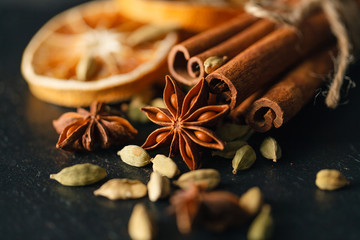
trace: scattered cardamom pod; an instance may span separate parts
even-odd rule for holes
[[[150,104],[151,106],[161,108],[167,108],[162,98],[156,98],[154,99],[150,102]]]
[[[253,165],[256,160],[256,154],[253,148],[249,145],[244,145],[237,150],[235,155],[232,161],[233,173],[234,174],[236,174],[238,170],[244,170],[248,169]]]
[[[225,158],[230,159],[234,157],[237,150],[241,147],[247,144],[247,142],[240,140],[235,141],[227,142],[223,150],[221,152],[220,150],[214,151],[212,152],[212,156],[219,156]]]
[[[121,157],[121,160],[129,165],[137,167],[142,167],[150,163],[150,159],[151,159],[150,155],[142,148],[138,146],[134,145],[128,145],[116,153]]]
[[[229,123],[226,123],[221,126],[215,131],[216,135],[217,136],[222,140],[226,142],[228,142],[236,140],[240,140],[247,141],[249,137],[253,134],[253,130],[247,125],[241,125]]]
[[[165,176],[160,175],[158,172],[152,172],[151,176],[150,174],[150,179],[147,185],[149,200],[155,203],[158,199],[167,197],[170,193],[170,183],[169,179]]]
[[[281,149],[279,145],[275,139],[271,137],[266,137],[268,138],[265,138],[260,147],[260,151],[264,158],[271,159],[274,161],[272,162],[277,162],[277,159],[281,158],[282,153]]]
[[[78,80],[82,81],[86,81],[94,77],[95,74],[97,73],[101,66],[100,65],[100,64],[94,57],[89,54],[83,54],[85,55],[81,58],[76,67],[76,76]]]
[[[272,216],[271,215],[271,209],[270,205],[266,204],[265,204],[258,215],[254,220],[250,226],[247,235],[247,239],[250,240],[263,240],[270,239],[270,238],[272,234],[274,225]]]
[[[53,179],[66,186],[83,186],[92,184],[97,182],[101,180],[107,176],[106,170],[100,167],[100,166],[88,163],[84,163],[86,164],[78,164],[62,169],[59,173],[55,174],[50,174],[50,179]]]
[[[179,28],[175,25],[152,25],[148,24],[150,25],[145,25],[139,28],[134,31],[128,36],[126,41],[130,46],[134,47],[147,42],[159,39],[169,33],[173,31],[175,31]]]
[[[134,206],[134,207],[128,223],[128,231],[131,238],[131,239],[136,240],[150,240],[154,238],[156,234],[156,229],[154,219],[152,215],[146,208],[143,204],[139,203]]]
[[[150,121],[149,120],[147,116],[140,109],[148,104],[144,103],[140,97],[133,97],[128,106],[127,113],[128,116],[131,121],[134,122],[146,123]]]
[[[245,135],[244,135],[240,138],[238,139],[241,139],[245,141],[246,141],[254,134],[255,130],[249,127],[249,129]]]
[[[151,161],[153,164],[153,171],[155,171],[161,174],[162,175],[167,177],[171,179],[172,178],[179,174],[180,172],[176,164],[172,159],[161,154],[157,154]]]
[[[111,179],[105,183],[98,189],[94,191],[94,195],[98,196],[102,196],[106,197],[111,200],[126,199],[135,199],[144,197],[147,193],[147,189],[145,185],[141,182],[137,180],[123,179]]]
[[[198,170],[194,170],[183,174],[177,179],[179,180],[172,182],[176,185],[184,190],[194,184],[201,187],[203,189],[209,190],[214,188],[219,184],[220,180],[220,174],[217,170],[213,169],[200,169]]]
[[[261,208],[263,204],[263,196],[261,190],[258,188],[260,187],[252,187],[240,197],[239,202],[240,207],[246,212],[247,212],[249,216],[254,216],[258,213]]]
[[[224,65],[228,58],[227,56],[221,56],[223,57],[216,56],[212,56],[208,58],[204,61],[204,69],[207,74],[209,74],[213,72],[217,69],[223,65]]]
[[[323,169],[318,172],[316,176],[316,180],[315,183],[318,187],[319,188],[323,190],[335,190],[343,187],[349,184],[349,182],[340,171],[333,169]]]

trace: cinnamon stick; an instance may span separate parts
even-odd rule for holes
[[[263,96],[265,92],[266,88],[262,88],[264,89],[261,89],[252,94],[247,98],[244,101],[231,111],[229,115],[232,120],[237,123],[241,124],[245,124],[245,120],[244,118],[249,109],[253,103],[255,101]]]
[[[225,56],[229,59],[231,59],[255,42],[265,36],[271,32],[275,30],[276,24],[268,20],[260,20],[239,33],[235,35],[229,39],[205,51],[190,58],[187,64],[187,71],[192,80],[186,82],[191,83],[195,83],[201,80],[206,75],[204,67],[204,63],[206,59],[212,56],[218,56],[222,57]],[[196,70],[194,73],[194,68]]]
[[[212,91],[220,96],[222,101],[229,104],[232,109],[239,105],[243,101],[252,94],[263,87],[284,71],[315,49],[325,43],[330,42],[333,38],[325,14],[319,13],[304,21],[298,28],[286,27],[280,28],[269,34],[246,49],[231,60],[226,64],[207,76],[206,79]]]
[[[280,81],[274,85],[259,99],[252,103],[245,117],[247,123],[255,130],[261,132],[265,132],[269,130],[273,127],[278,128],[281,126],[296,114],[314,95],[318,87],[323,84],[326,76],[333,68],[333,63],[330,51],[326,50],[319,53],[304,62],[289,73]]]
[[[243,30],[258,20],[257,18],[251,15],[245,13],[225,23],[197,35],[173,47],[169,53],[168,58],[168,62],[170,74],[178,81],[183,83],[187,85],[192,85],[198,82],[198,69],[191,69],[191,66],[189,67],[192,74],[191,76],[188,72],[188,66],[187,62],[191,57],[201,53],[209,49],[230,38]]]

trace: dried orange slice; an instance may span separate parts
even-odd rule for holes
[[[135,20],[142,22],[148,22],[160,24],[166,22],[176,24],[182,28],[192,31],[202,31],[229,20],[243,11],[243,9],[237,4],[231,4],[232,1],[228,0],[215,0],[199,1],[189,0],[185,1],[165,0],[116,0],[120,6],[120,10],[123,15]]]
[[[155,26],[144,25],[128,19],[122,16],[111,1],[94,1],[75,7],[57,15],[44,25],[34,36],[24,51],[21,69],[32,93],[39,98],[48,102],[65,106],[85,106],[96,100],[111,102],[126,99],[148,87],[152,83],[157,80],[161,81],[167,70],[166,59],[168,52],[177,41],[177,33],[170,28],[160,29]]]

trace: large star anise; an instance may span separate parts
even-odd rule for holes
[[[56,147],[68,151],[84,150],[91,151],[97,148],[107,148],[113,145],[118,145],[123,143],[127,140],[134,137],[137,133],[137,131],[128,121],[121,117],[110,114],[106,109],[104,104],[100,102],[93,102],[90,107],[90,111],[78,107],[77,112],[71,112],[65,113],[58,119],[53,121],[53,126],[60,135]]]
[[[213,131],[207,128],[212,125],[229,111],[229,105],[208,105],[209,90],[206,82],[202,80],[188,92],[185,96],[176,83],[167,75],[166,84],[163,96],[164,102],[167,108],[143,107],[142,109],[151,121],[163,127],[156,130],[149,135],[142,147],[146,149],[152,149],[166,145],[170,145],[170,156],[176,152],[180,151],[181,156],[189,168],[192,170],[200,167],[200,151],[199,146],[209,148],[222,150],[224,147],[224,143],[216,137]]]

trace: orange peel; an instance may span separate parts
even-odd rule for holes
[[[209,5],[197,3],[193,3],[184,1],[171,1],[149,0],[116,0],[119,6],[119,11],[126,17],[142,22],[161,24],[168,23],[175,24],[186,30],[198,32],[206,30],[219,24],[225,22],[243,12],[243,8],[238,5]]]

